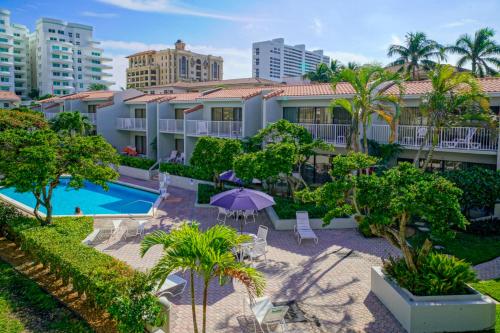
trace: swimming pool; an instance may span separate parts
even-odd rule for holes
[[[115,183],[108,183],[109,189],[107,192],[99,186],[86,181],[84,187],[80,189],[76,190],[68,186],[70,178],[62,178],[60,184],[54,189],[52,201],[53,209],[53,215],[74,215],[75,207],[80,207],[84,215],[112,215],[135,214],[145,215],[149,213],[153,205],[160,196],[156,193],[147,191]],[[0,194],[8,198],[31,208],[35,206],[36,201],[34,197],[30,192],[26,193],[17,193],[14,188],[0,188]],[[40,211],[45,213],[45,209],[41,207]]]

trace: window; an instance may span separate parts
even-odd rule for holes
[[[259,55],[260,53],[260,49],[259,48],[255,48],[255,55]]]
[[[55,59],[60,59],[60,55],[56,54],[52,54],[52,58]]]
[[[238,107],[216,107],[211,109],[212,116],[211,120],[214,121],[241,121],[242,108]]]
[[[69,56],[65,55],[62,55],[62,59],[67,60],[69,59]]]
[[[0,42],[2,42],[7,43],[8,41],[8,39],[6,38],[0,38]]]
[[[87,108],[87,112],[90,113],[96,113],[96,111],[97,105],[88,105]]]
[[[5,29],[1,28],[0,27],[0,32],[4,33],[7,31]]]
[[[81,52],[81,50],[77,50],[77,54],[79,55],[83,54]]]
[[[8,102],[4,102],[3,104],[4,108],[8,108],[9,107],[9,103]]]
[[[0,62],[8,62],[9,60],[9,59],[4,57],[0,57]]]
[[[48,29],[48,32],[51,33],[55,33],[56,32],[55,29]]]
[[[68,47],[62,47],[62,51],[68,51],[69,50]]]
[[[78,41],[75,42],[76,45],[80,45],[80,42]]]
[[[0,71],[5,72],[10,72],[10,71],[9,67],[5,66],[0,66]]]
[[[59,68],[61,65],[58,63],[52,63],[52,67]]]
[[[60,38],[59,41],[61,42],[65,42],[65,39]]]
[[[80,82],[79,87],[83,89],[84,86],[82,82],[81,84]]]
[[[340,108],[334,108],[333,113],[325,107],[283,107],[283,118],[291,122],[296,123],[323,124],[330,124],[334,123],[339,124],[350,124],[350,116],[347,112]]]
[[[20,37],[21,36],[20,33],[14,33],[13,35],[16,37]],[[2,30],[1,28],[0,30]],[[5,31],[4,30],[4,32],[5,32]]]
[[[133,110],[135,111],[134,112],[135,118],[146,118],[146,109],[144,108],[137,108]]]
[[[82,63],[82,59],[80,58],[78,58],[77,61],[78,63]]]
[[[57,38],[53,37],[50,37],[49,40],[52,41],[57,41]]]
[[[178,119],[184,119],[184,110],[187,110],[184,108],[176,108],[175,111],[175,117],[173,118]]]
[[[7,77],[0,77],[0,82],[9,82],[9,78]]]
[[[58,81],[54,81],[53,84],[55,86],[60,86],[60,82]]]
[[[82,75],[80,74],[78,74],[78,79],[81,80],[82,79]]]
[[[61,73],[59,72],[53,72],[53,74],[52,72],[53,76],[57,76],[57,77],[61,76]]]
[[[72,32],[68,32],[68,36],[71,37],[73,37],[73,33]]]
[[[182,139],[175,139],[175,150],[177,150],[179,152],[184,152],[184,140]]]
[[[52,50],[59,50],[60,49],[58,45],[52,45]]]
[[[4,52],[8,53],[9,51],[9,49],[7,48],[2,48],[4,47],[0,48],[0,52]]]
[[[77,69],[79,70],[77,71],[82,71],[82,67],[79,66]]]
[[[58,34],[63,35],[64,35],[64,31],[62,30],[58,30]]]
[[[135,142],[135,146],[137,153],[142,154],[146,154],[146,146],[147,148],[146,142],[146,138],[147,137],[143,136],[136,135],[134,140]]]
[[[76,33],[76,38],[80,38],[80,34],[78,33]]]

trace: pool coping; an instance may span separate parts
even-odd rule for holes
[[[162,201],[161,195],[159,196],[146,213],[132,214],[83,214],[79,216],[84,216],[98,218],[147,218],[154,217],[157,210]],[[1,193],[0,194],[0,200],[8,203],[23,211],[24,212],[34,216],[34,208],[24,204]],[[160,195],[160,191],[138,185],[125,182],[121,181],[113,181],[109,182],[112,183],[136,189],[156,194]],[[78,215],[53,215],[53,217],[75,217]],[[42,212],[38,212],[42,216],[46,216],[46,214]],[[1,189],[5,186],[0,186]]]

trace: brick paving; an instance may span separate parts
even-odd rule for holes
[[[497,257],[497,258],[487,262],[479,264],[474,267],[477,273],[478,279],[483,280],[493,279],[500,278],[500,257]]]
[[[269,227],[267,264],[261,261],[255,266],[264,273],[267,281],[265,294],[275,301],[297,300],[300,307],[306,314],[308,322],[288,325],[289,331],[296,332],[404,332],[404,330],[390,313],[370,291],[370,266],[381,264],[381,258],[398,254],[397,250],[381,239],[365,239],[352,229],[318,231],[319,245],[306,241],[299,247],[291,231],[275,231],[265,214],[260,214],[256,224],[246,224],[244,231],[256,233],[259,223]],[[241,287],[230,283],[221,288],[215,280],[209,288],[208,325],[208,332],[255,332],[250,310],[244,308],[244,293]],[[162,224],[147,229],[146,233],[160,228],[167,231],[185,219],[199,221],[204,229],[214,224],[216,220],[216,210],[212,208],[194,208],[195,192],[169,187],[170,197],[161,205],[156,221]],[[97,245],[98,249],[128,263],[137,269],[145,270],[153,266],[161,255],[161,248],[151,249],[143,259],[139,256],[140,237]],[[171,298],[173,305],[171,320],[171,333],[192,332],[192,317],[188,289],[184,294],[176,298]],[[201,281],[195,281],[197,291],[196,295],[197,311],[201,315]],[[154,182],[143,182],[123,177],[122,180],[148,186],[157,186]]]

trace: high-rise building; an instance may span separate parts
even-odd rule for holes
[[[323,50],[308,51],[303,44],[294,46],[286,45],[283,38],[253,43],[252,58],[252,76],[256,78],[262,78],[277,81],[281,81],[285,78],[294,77],[299,77],[310,71],[314,71],[319,63],[330,63],[330,58],[323,55]]]
[[[31,88],[31,76],[29,50],[29,32],[27,27],[19,24],[12,24],[10,18],[10,12],[6,10],[0,10],[0,91],[9,91],[14,92],[22,98],[26,98],[28,93]]]
[[[112,75],[105,71],[113,68],[105,63],[113,60],[103,56],[103,49],[98,46],[99,42],[93,40],[93,27],[75,23],[68,23],[60,20],[45,18],[40,18],[36,24],[36,29],[31,38],[30,49],[34,58],[32,72],[34,85],[41,95],[46,94],[63,95],[75,92],[88,91],[90,84],[102,84],[109,86],[114,83],[106,79]]]
[[[223,58],[216,56],[199,54],[186,50],[184,41],[177,40],[174,49],[167,49],[157,51],[153,50],[136,53],[127,57],[129,61],[127,72],[127,87],[139,89],[144,91],[153,86],[167,85],[179,82],[202,82],[216,80],[222,80],[223,76]]]

